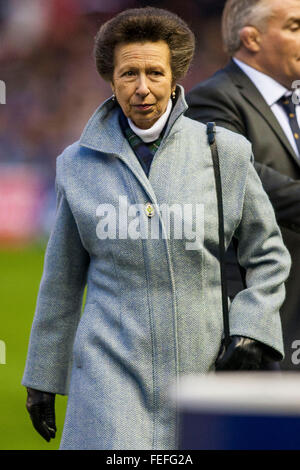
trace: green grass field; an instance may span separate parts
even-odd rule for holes
[[[26,389],[21,384],[25,363],[31,326],[33,318],[38,290],[42,272],[45,248],[45,244],[37,244],[20,249],[8,250],[0,249],[0,277],[1,295],[0,340],[5,341],[6,357],[6,364],[0,364],[0,450],[37,450],[58,449],[62,431],[67,401],[67,397],[56,395],[56,417],[58,432],[56,438],[48,443],[37,433],[33,427],[28,413],[25,407],[26,395]]]

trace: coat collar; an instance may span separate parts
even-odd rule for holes
[[[250,79],[232,59],[227,66],[222,70],[228,75],[244,97],[263,117],[268,123],[294,160],[299,166],[300,164],[299,159],[292,147],[282,128],[276,118],[274,114],[257,88]]]
[[[111,97],[99,106],[89,120],[83,132],[79,141],[79,145],[98,151],[111,154],[125,158],[128,148],[124,141],[124,137],[118,121],[118,105]],[[170,116],[168,124],[163,139],[163,141],[170,135],[180,131],[177,121],[184,113],[188,107],[185,99],[183,86],[177,85],[176,89],[178,98]]]
[[[83,132],[79,141],[79,145],[103,153],[110,154],[122,160],[133,173],[146,192],[153,203],[157,205],[157,200],[156,195],[151,183],[151,172],[148,178],[140,164],[137,158],[123,134],[119,124],[119,107],[111,97],[98,107],[89,120]],[[188,107],[185,99],[183,86],[177,85],[176,89],[176,93],[178,97],[170,116],[164,135],[159,148],[156,153],[158,153],[168,138],[181,130],[180,120],[184,113]]]

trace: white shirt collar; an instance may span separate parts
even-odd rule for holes
[[[271,106],[277,102],[281,97],[289,92],[289,90],[269,76],[259,71],[239,60],[233,57],[233,60],[251,80],[257,88],[269,106]]]
[[[152,142],[157,140],[165,125],[171,112],[172,108],[172,101],[173,100],[169,99],[167,107],[165,113],[155,122],[153,126],[148,129],[139,129],[128,117],[128,121],[129,125],[135,134],[139,136],[145,143]]]

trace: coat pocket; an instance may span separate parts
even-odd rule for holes
[[[88,320],[90,309],[94,307],[94,303],[90,303],[85,305],[84,310],[79,321],[77,329],[75,335],[73,346],[73,355],[74,363],[77,368],[81,368],[82,366],[83,344],[83,338],[88,322]]]

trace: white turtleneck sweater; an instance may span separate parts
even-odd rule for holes
[[[171,112],[172,108],[172,101],[170,97],[165,113],[155,122],[153,126],[148,129],[140,129],[132,122],[130,118],[128,118],[128,122],[133,132],[141,138],[144,142],[148,143],[157,140],[165,125]]]

